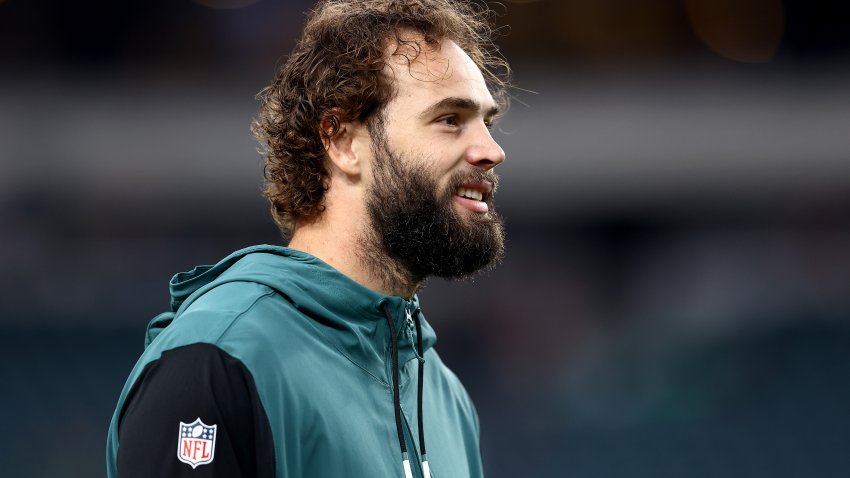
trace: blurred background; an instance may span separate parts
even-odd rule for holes
[[[485,464],[488,477],[850,477],[850,6],[824,0],[507,0],[497,5],[502,51],[516,71],[513,107],[496,134],[507,153],[497,207],[508,223],[508,254],[501,268],[470,283],[430,282],[420,294],[429,319],[438,331],[440,353],[466,384],[481,413]],[[0,421],[0,471],[9,477],[104,476],[105,432],[122,384],[142,349],[146,321],[168,307],[167,282],[173,273],[212,263],[244,245],[281,242],[260,193],[262,164],[248,127],[258,105],[253,96],[268,83],[297,36],[311,2],[259,0],[136,0],[114,1],[0,0]]]

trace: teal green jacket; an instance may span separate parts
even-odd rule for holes
[[[107,473],[110,478],[141,476],[204,476],[345,477],[349,478],[404,477],[399,432],[403,434],[413,477],[423,477],[417,413],[418,354],[415,347],[418,333],[408,317],[418,315],[424,349],[423,426],[431,477],[440,478],[482,477],[478,420],[472,401],[455,375],[444,365],[433,346],[436,336],[420,311],[417,299],[386,296],[365,288],[313,256],[284,247],[254,246],[235,252],[217,264],[175,275],[171,282],[171,311],[157,316],[148,326],[144,350],[122,391],[109,428],[107,447]],[[390,315],[398,336],[400,429],[395,418]]]

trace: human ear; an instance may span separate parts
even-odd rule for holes
[[[341,121],[342,116],[340,111],[330,110],[322,119],[320,123],[320,133],[327,157],[333,166],[348,176],[360,176],[362,168],[362,160],[357,143],[359,135],[364,126],[358,122]]]

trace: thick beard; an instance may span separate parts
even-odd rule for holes
[[[498,177],[490,170],[452,176],[446,189],[439,192],[437,182],[427,173],[425,158],[409,158],[394,154],[379,134],[373,137],[374,163],[374,183],[368,193],[367,204],[372,229],[365,239],[367,262],[386,283],[416,287],[427,277],[432,276],[453,279],[467,278],[477,271],[493,269],[504,255],[504,234],[503,221],[492,209],[492,201],[488,200],[490,212],[483,215],[471,214],[466,220],[456,212],[453,198],[458,187],[466,181],[489,181],[496,184]]]

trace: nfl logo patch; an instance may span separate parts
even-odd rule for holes
[[[180,461],[189,464],[193,469],[200,465],[207,464],[213,461],[217,431],[217,425],[206,425],[198,417],[194,422],[188,423],[180,422],[178,434],[178,445],[177,456]]]

